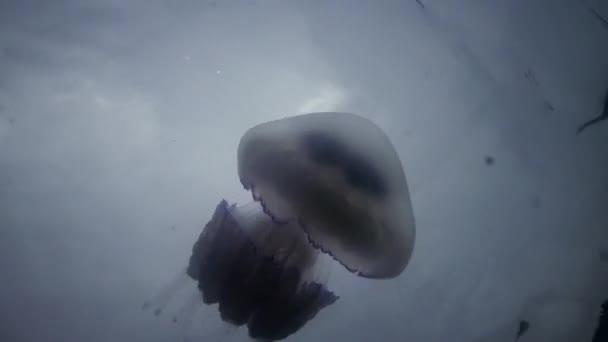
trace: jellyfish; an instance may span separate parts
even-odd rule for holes
[[[357,276],[376,279],[396,278],[403,272],[412,255],[415,238],[415,221],[404,171],[397,153],[385,133],[368,119],[349,113],[324,112],[298,115],[260,124],[246,131],[238,145],[238,176],[244,188],[250,192],[254,201],[246,205],[231,204],[222,199],[193,247],[187,270],[188,276],[197,282],[204,304],[217,304],[221,320],[237,326],[247,326],[249,336],[254,339],[273,341],[283,339],[299,330],[322,310],[336,302],[340,298],[315,278],[315,267],[321,254],[326,254]]]

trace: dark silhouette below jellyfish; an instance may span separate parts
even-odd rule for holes
[[[235,205],[230,206],[223,200],[217,207],[213,216],[194,245],[187,272],[190,277],[198,282],[204,304],[219,304],[219,310],[222,320],[238,326],[247,325],[249,336],[255,339],[276,340],[283,339],[297,331],[316,315],[322,309],[334,303],[339,298],[322,284],[307,278],[316,258],[317,251],[312,248],[302,230],[290,224],[277,224],[260,209],[254,212],[247,211]]]

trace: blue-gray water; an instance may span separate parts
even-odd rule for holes
[[[158,294],[186,265],[191,246],[221,198],[242,202],[250,197],[242,189],[236,173],[236,149],[241,133],[254,124],[289,115],[315,111],[346,111],[368,116],[388,133],[404,163],[417,222],[417,239],[413,259],[401,278],[389,281],[360,280],[331,263],[326,282],[342,298],[320,314],[289,341],[356,341],[491,342],[514,341],[524,321],[529,325],[518,341],[591,341],[608,288],[608,121],[599,123],[576,135],[578,126],[600,114],[608,87],[608,34],[606,1],[543,0],[297,1],[140,1],[4,1],[0,7],[0,341],[178,341],[187,329],[209,340],[242,341],[246,333],[221,326],[215,307],[199,309],[190,328],[172,322],[171,318],[142,311],[142,303]]]

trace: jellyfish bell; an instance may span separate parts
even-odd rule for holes
[[[248,130],[241,139],[238,150],[238,171],[241,182],[263,206],[266,212],[279,223],[296,220],[305,231],[312,245],[332,256],[350,271],[364,277],[375,278],[392,278],[400,275],[408,263],[413,250],[415,237],[415,222],[408,187],[402,165],[391,142],[381,129],[369,120],[355,114],[330,112],[305,114],[263,123]]]

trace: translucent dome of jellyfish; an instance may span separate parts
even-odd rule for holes
[[[218,304],[221,319],[237,326],[247,325],[250,338],[273,341],[283,339],[299,330],[322,309],[336,302],[339,297],[312,277],[319,253],[326,253],[350,271],[361,277],[383,279],[398,277],[406,267],[413,251],[415,236],[415,221],[403,167],[393,146],[382,130],[369,120],[355,114],[328,112],[298,115],[260,124],[245,132],[238,146],[238,175],[243,186],[250,191],[257,205],[229,205],[225,200],[221,201],[193,247],[187,271],[188,276],[197,281],[204,304]]]

